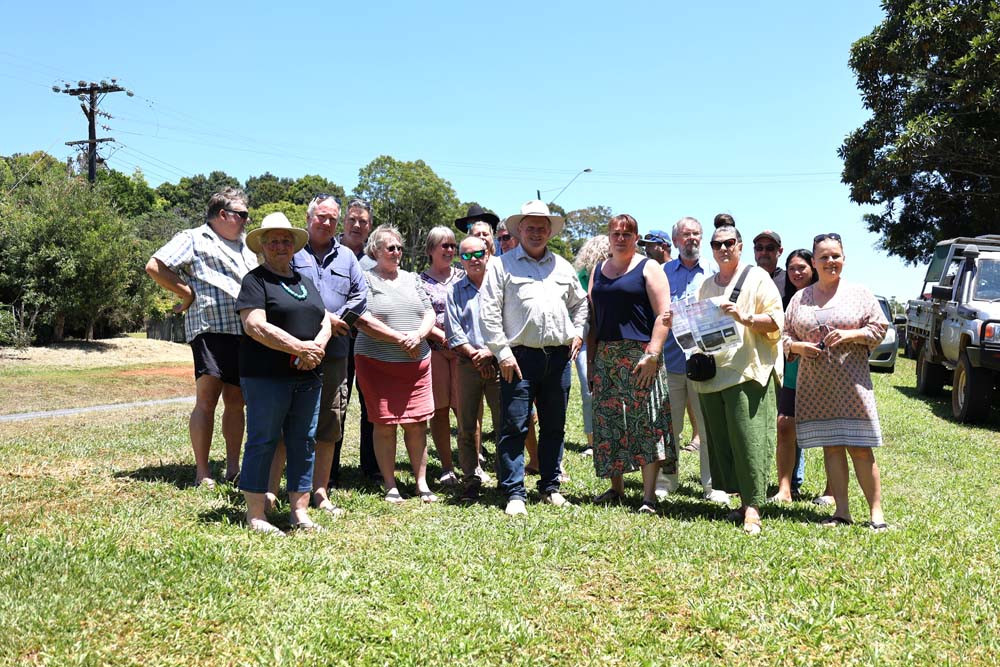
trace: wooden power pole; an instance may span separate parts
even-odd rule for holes
[[[51,88],[55,92],[75,96],[81,101],[81,109],[88,120],[89,130],[87,140],[66,142],[66,146],[77,146],[86,144],[88,148],[88,181],[93,184],[96,179],[97,157],[97,144],[114,140],[110,137],[96,138],[96,118],[99,114],[98,107],[104,96],[109,93],[120,92],[125,92],[129,97],[133,96],[133,92],[117,85],[117,79],[111,79],[110,83],[102,80],[100,83],[80,81],[75,87],[67,82],[61,90],[58,85]]]

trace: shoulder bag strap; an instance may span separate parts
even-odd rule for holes
[[[737,300],[741,291],[742,286],[752,266],[747,265],[741,274],[729,298],[729,301],[735,303]]]

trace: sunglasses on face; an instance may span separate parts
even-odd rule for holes
[[[737,243],[737,239],[732,238],[721,241],[712,240],[710,244],[713,250],[719,250],[723,248],[730,249],[734,248]]]
[[[777,246],[770,244],[765,245],[761,244],[756,244],[753,249],[758,252],[773,252],[777,250]]]
[[[455,251],[456,250],[458,246],[454,243],[441,243],[439,247],[449,250]]]
[[[840,242],[842,241],[841,236],[836,233],[823,233],[825,234],[820,234],[814,237],[814,245],[819,243],[825,240],[830,239]]]
[[[234,214],[240,217],[242,221],[247,221],[249,217],[249,211],[240,211],[227,208],[223,210],[229,213]]]
[[[390,253],[395,252],[403,252],[403,246],[399,245],[388,245],[383,248],[385,251]]]
[[[484,257],[486,253],[485,249],[469,252],[464,252],[460,255],[462,260],[468,261],[474,259],[472,258],[480,259]]]

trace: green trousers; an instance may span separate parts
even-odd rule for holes
[[[699,395],[708,437],[710,467],[713,487],[730,493],[740,493],[743,505],[758,507],[765,503],[768,480],[776,445],[776,424],[777,414],[774,383],[769,381],[766,388],[751,380],[723,390]]]

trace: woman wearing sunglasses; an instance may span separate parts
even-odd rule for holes
[[[732,318],[740,336],[741,344],[714,352],[715,376],[706,380],[694,382],[703,412],[708,436],[710,469],[714,488],[740,494],[741,506],[728,517],[740,523],[747,534],[755,535],[761,532],[760,507],[765,500],[772,455],[776,447],[776,401],[773,378],[775,373],[780,377],[783,366],[779,342],[784,319],[780,293],[766,270],[741,263],[742,239],[736,227],[725,225],[714,230],[711,246],[719,271],[712,279],[706,279],[698,291],[698,300],[712,299],[718,304],[721,313]],[[734,303],[731,296],[741,280],[740,290]]]
[[[841,238],[837,233],[816,235],[813,244],[813,265],[819,276],[818,282],[796,293],[789,304],[785,344],[790,359],[801,358],[797,379],[795,412],[797,440],[801,448],[823,447],[828,486],[835,503],[835,512],[823,525],[835,527],[852,523],[848,500],[848,454],[853,464],[856,476],[870,507],[870,527],[877,532],[887,528],[882,511],[880,476],[873,449],[883,444],[869,367],[869,352],[881,342],[889,325],[874,295],[865,287],[842,280],[845,257]]]
[[[465,277],[465,271],[454,264],[458,248],[453,231],[449,227],[437,226],[428,231],[425,246],[425,251],[430,260],[430,266],[419,275],[435,314],[435,324],[428,339],[431,349],[432,382],[434,405],[434,414],[431,420],[431,434],[443,470],[438,482],[445,486],[457,486],[460,482],[453,469],[450,428],[450,412],[455,411],[457,416],[457,368],[458,356],[447,347],[445,329],[446,298],[455,283]]]
[[[355,345],[355,369],[369,418],[373,424],[375,454],[386,490],[385,500],[393,504],[404,502],[395,482],[395,461],[397,426],[403,426],[404,440],[416,482],[417,493],[424,502],[433,502],[438,499],[429,489],[426,479],[426,423],[433,413],[430,351],[426,339],[434,326],[435,314],[418,276],[399,268],[403,250],[402,238],[394,226],[381,225],[370,234],[365,253],[377,263],[365,276],[369,287],[366,312],[358,321],[358,334]]]

